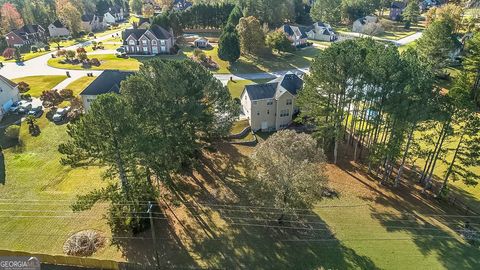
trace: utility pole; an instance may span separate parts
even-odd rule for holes
[[[150,200],[148,203],[148,211],[151,229],[152,238],[153,242],[153,247],[155,255],[157,269],[160,269],[160,265],[159,256],[157,248],[157,245],[155,231],[153,219],[152,215],[153,205]]]

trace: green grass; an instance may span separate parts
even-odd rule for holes
[[[13,81],[17,83],[22,81],[27,83],[30,87],[30,90],[25,94],[29,94],[34,97],[39,97],[42,93],[42,92],[46,90],[50,90],[57,85],[67,78],[67,76],[61,75],[53,75],[51,76],[32,76],[14,79]]]
[[[124,58],[120,58],[115,55],[111,54],[102,54],[98,55],[92,55],[88,57],[93,58],[97,58],[101,63],[99,67],[93,66],[89,69],[96,70],[107,70],[111,69],[126,70],[138,70],[140,66],[141,62],[134,58],[130,58],[126,59]],[[58,62],[64,59],[62,58],[53,58],[48,60],[48,65],[57,68],[69,69],[78,70],[83,70],[84,68],[80,65],[66,64],[62,64]]]
[[[239,133],[249,126],[249,124],[248,120],[241,120],[236,122],[235,122],[230,132],[232,134],[237,134]]]
[[[242,56],[237,62],[230,66],[229,63],[218,58],[218,48],[215,47],[209,50],[204,50],[205,54],[210,57],[219,65],[219,69],[213,72],[221,74],[241,74],[277,71],[308,67],[315,56],[319,53],[320,49],[313,47],[298,50],[293,53],[286,53],[282,55],[274,54],[270,54],[265,56],[259,57]],[[186,57],[192,56],[193,52],[193,48],[189,47],[184,47],[182,49]]]
[[[69,84],[66,88],[67,89],[69,89],[73,91],[74,96],[78,96],[88,85],[96,79],[96,77],[92,77],[84,76],[86,77],[82,77]]]
[[[53,254],[62,254],[63,243],[69,235],[80,230],[92,228],[102,231],[108,237],[110,233],[108,226],[101,217],[105,210],[103,205],[96,206],[92,210],[81,213],[72,213],[69,207],[76,195],[83,194],[105,185],[101,177],[103,170],[99,168],[82,169],[78,168],[73,169],[60,164],[60,154],[57,149],[59,144],[67,141],[66,125],[55,125],[42,116],[38,121],[41,131],[40,136],[34,137],[28,134],[28,128],[26,124],[21,124],[20,145],[4,149],[4,165],[6,169],[6,182],[0,186],[0,213],[0,249],[15,250]],[[100,252],[97,256],[105,259],[120,258],[119,252],[114,248],[108,248]]]
[[[273,78],[271,79],[249,80],[240,80],[230,81],[226,84],[229,90],[232,97],[233,98],[240,98],[241,94],[243,91],[245,86],[248,85],[257,83],[258,84],[265,83],[272,80]]]

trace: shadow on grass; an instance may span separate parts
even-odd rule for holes
[[[176,194],[189,216],[190,224],[185,224],[186,233],[191,241],[190,249],[200,257],[206,268],[219,269],[364,269],[377,269],[372,260],[355,252],[341,243],[323,220],[311,210],[298,210],[288,214],[287,220],[280,224],[277,219],[280,215],[278,209],[272,208],[268,194],[259,199],[255,194],[251,180],[247,179],[241,168],[246,168],[248,160],[237,148],[225,143],[218,146],[222,150],[208,158],[203,158],[191,177],[193,181],[177,183]],[[194,200],[187,200],[192,196]]]
[[[362,197],[362,199],[371,203],[383,206],[382,208],[372,207],[371,216],[379,221],[382,226],[389,232],[407,232],[421,253],[425,256],[432,253],[438,254],[437,259],[447,269],[480,269],[480,250],[462,240],[461,234],[465,224],[468,220],[474,227],[480,225],[480,216],[462,213],[457,209],[443,201],[436,200],[429,194],[421,194],[421,187],[414,182],[403,182],[396,188],[379,184],[380,180],[365,173],[365,168],[360,165],[354,164],[344,160],[338,165],[341,169],[361,183],[376,194],[372,197]],[[384,207],[394,209],[394,211],[377,211]]]

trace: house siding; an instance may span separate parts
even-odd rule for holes
[[[58,28],[56,27],[52,24],[50,24],[48,28],[49,33],[51,37],[69,36],[70,35],[70,31],[66,28],[65,27],[61,28]]]
[[[4,111],[4,106],[11,103],[16,102],[20,100],[20,96],[18,88],[18,86],[14,87],[13,87],[2,80],[0,80],[0,120],[1,120],[7,111],[5,109]]]

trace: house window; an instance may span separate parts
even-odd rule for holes
[[[273,100],[268,100],[267,103],[267,105],[273,105]]]
[[[148,47],[143,47],[143,51],[147,53],[148,51]]]
[[[161,45],[165,45],[166,43],[166,41],[164,40],[160,40]]]
[[[292,105],[292,100],[291,99],[287,99],[286,101],[286,105]]]
[[[152,40],[151,44],[152,42],[152,45],[157,45],[157,41],[156,40]]]
[[[129,39],[129,45],[135,45],[135,41],[131,39],[130,41]]]
[[[289,116],[289,110],[287,109],[285,110],[281,110],[280,113],[280,117],[284,117]]]
[[[145,45],[147,45],[147,40],[142,40],[142,44]]]
[[[269,115],[269,110],[267,110],[267,114]]]

